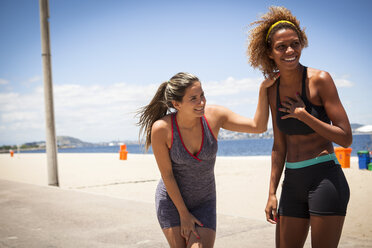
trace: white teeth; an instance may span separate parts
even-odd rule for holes
[[[295,57],[291,58],[289,58],[283,60],[290,62],[295,60],[297,58]]]

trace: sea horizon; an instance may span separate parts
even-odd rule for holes
[[[273,142],[273,138],[259,138],[255,139],[245,139],[223,140],[218,140],[218,151],[217,156],[270,156],[271,154]],[[118,153],[120,149],[120,145],[104,146],[96,146],[62,148],[58,148],[58,153]],[[353,136],[353,142],[351,146],[352,149],[351,156],[357,156],[358,151],[366,150],[371,151],[372,149],[372,134],[358,134]],[[139,144],[127,143],[126,146],[128,153],[139,154],[152,154],[151,146],[147,153],[143,144]],[[19,150],[20,153],[45,153],[45,149],[39,149],[37,150]],[[333,147],[339,147],[336,143]],[[13,151],[17,153],[17,150]]]

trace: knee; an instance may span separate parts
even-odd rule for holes
[[[205,247],[202,242],[201,240],[192,239],[190,240],[189,241],[187,245],[187,248],[203,248]]]

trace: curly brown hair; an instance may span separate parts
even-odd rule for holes
[[[297,34],[301,43],[302,47],[308,47],[308,42],[307,37],[303,29],[300,28],[300,23],[297,19],[287,8],[278,6],[270,6],[268,12],[260,17],[260,20],[251,23],[250,26],[257,25],[249,31],[247,54],[249,58],[249,63],[253,66],[251,67],[257,68],[262,71],[263,75],[267,78],[268,77],[272,78],[278,70],[274,60],[270,59],[268,55],[270,54],[272,47],[272,37],[275,32],[281,29],[290,29],[294,30]],[[272,25],[281,20],[290,21],[293,25],[289,23],[284,22],[277,25],[273,27],[269,34],[267,33]],[[267,40],[265,39],[268,34]]]

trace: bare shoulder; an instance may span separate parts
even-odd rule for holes
[[[210,119],[210,118],[217,119],[218,119],[226,114],[229,110],[229,109],[223,106],[219,105],[207,105],[205,109],[205,113],[206,117]]]
[[[207,105],[205,109],[206,115],[207,113],[209,114],[213,114],[222,112],[227,108],[220,105],[215,105],[211,104],[213,105]]]
[[[154,124],[152,126],[152,134],[159,133],[169,132],[167,131],[171,130],[171,115],[167,115],[154,122]]]
[[[317,88],[321,88],[333,86],[334,84],[333,80],[331,76],[328,72],[321,70],[313,68],[308,68],[308,72],[309,82],[311,84]]]
[[[212,127],[218,127],[225,121],[226,117],[228,114],[229,109],[225,107],[218,105],[207,105],[205,109],[205,116]]]
[[[151,141],[153,149],[154,149],[154,147],[159,145],[161,144],[165,144],[169,147],[171,147],[172,137],[172,124],[171,115],[167,115],[154,122],[152,126],[151,135]]]
[[[333,101],[339,101],[339,99],[336,86],[331,76],[328,72],[316,69],[311,68],[310,67],[308,71],[309,83],[309,88],[312,89],[315,94],[315,95],[319,96],[320,100],[320,104],[323,105],[327,102]]]

